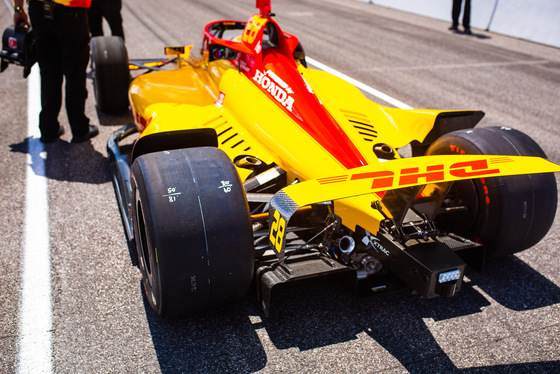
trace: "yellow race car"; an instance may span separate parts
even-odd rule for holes
[[[239,300],[255,283],[258,297],[268,314],[272,289],[281,284],[325,276],[336,276],[359,291],[378,292],[404,285],[423,297],[452,296],[460,289],[466,265],[480,269],[486,259],[503,257],[533,246],[547,234],[556,213],[557,187],[553,173],[560,169],[529,136],[509,128],[473,128],[484,115],[481,111],[406,110],[382,106],[366,98],[357,88],[334,76],[308,67],[303,49],[296,36],[283,31],[272,15],[270,0],[256,0],[258,12],[245,21],[222,20],[206,25],[200,44],[181,47],[167,47],[165,60],[129,60],[121,38],[99,37],[92,40],[93,74],[96,100],[100,111],[132,110],[135,122],[116,131],[107,143],[116,192],[128,239],[135,244],[147,299],[159,316],[187,315]],[[398,152],[409,146],[411,155],[404,157]]]

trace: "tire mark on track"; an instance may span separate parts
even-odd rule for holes
[[[170,39],[158,30],[164,30],[164,27],[158,27],[154,23],[150,17],[144,17],[133,5],[129,5],[129,3],[124,3],[123,5],[126,9],[135,18],[147,29],[161,42],[165,44]]]

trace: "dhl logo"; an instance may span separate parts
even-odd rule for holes
[[[497,164],[515,161],[508,157],[496,157],[489,160],[484,159],[453,163],[446,169],[444,164],[427,165],[424,170],[420,170],[420,167],[402,168],[397,172],[390,170],[384,170],[361,173],[342,175],[332,177],[316,179],[320,185],[342,183],[351,180],[372,179],[372,189],[389,188],[393,188],[413,185],[425,183],[436,183],[446,181],[446,173],[453,177],[460,178],[480,178],[501,173],[500,169],[495,167],[490,167],[489,164]]]

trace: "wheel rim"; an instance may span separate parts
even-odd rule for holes
[[[143,268],[146,278],[150,286],[152,285],[152,280],[151,257],[149,247],[147,234],[141,201],[137,195],[136,204],[136,220],[138,227],[139,239],[138,237],[137,244],[139,247],[139,253],[141,257],[141,264]]]
[[[442,227],[451,232],[464,235],[469,234],[475,231],[478,221],[480,206],[480,201],[479,192],[475,180],[467,180],[463,181],[455,182],[452,187],[442,205],[442,207],[448,210],[442,215],[437,220],[438,227]]]

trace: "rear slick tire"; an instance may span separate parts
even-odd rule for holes
[[[469,238],[486,245],[486,259],[501,258],[526,249],[534,245],[544,237],[552,225],[555,216],[557,204],[557,185],[553,173],[544,173],[469,180],[454,183],[449,194],[444,203],[445,208],[467,207],[466,211],[460,209],[436,216],[436,224],[443,229]],[[429,148],[427,154],[431,155],[452,154],[473,154],[496,155],[535,156],[546,158],[546,154],[534,140],[520,131],[503,127],[489,127],[455,131],[438,138]]]
[[[210,308],[239,300],[246,294],[252,282],[254,262],[253,240],[248,207],[244,191],[234,166],[224,152],[216,148],[201,147],[149,153],[137,158],[132,167],[132,214],[134,234],[145,293],[152,308],[160,316],[185,316],[204,311]]]

